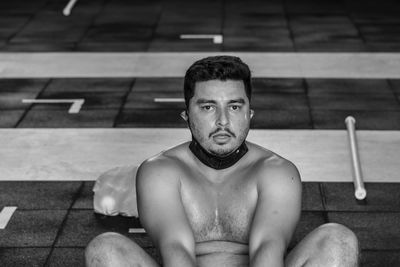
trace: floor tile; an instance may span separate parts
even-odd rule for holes
[[[260,129],[308,129],[312,128],[312,124],[309,113],[308,109],[300,110],[274,110],[256,109],[255,114],[251,122],[251,128]]]
[[[21,109],[25,109],[31,106],[31,104],[29,103],[22,103],[23,99],[36,99],[38,92],[1,92],[0,90],[0,110],[10,110]]]
[[[120,22],[122,23],[114,23],[98,25],[91,27],[85,35],[83,41],[94,42],[112,41],[113,42],[135,41],[148,40],[152,37],[153,32],[151,27],[146,27],[139,25],[130,25],[126,23]]]
[[[380,250],[400,250],[400,229],[398,226],[400,223],[400,213],[366,212],[328,212],[328,216],[329,222],[334,222],[342,224],[354,231],[358,238],[361,249]]]
[[[109,92],[89,91],[89,89],[86,91],[73,92],[69,91],[43,91],[37,99],[84,99],[84,103],[81,108],[82,111],[86,110],[99,109],[119,109],[123,104],[126,96],[126,92],[122,91]],[[64,110],[65,106],[69,106],[71,104],[34,104],[34,110]]]
[[[178,110],[162,110],[128,109],[124,109],[118,118],[115,125],[117,127],[166,127],[181,128],[185,128],[187,124],[180,116],[182,110],[176,109]]]
[[[16,52],[58,52],[73,51],[75,46],[75,43],[71,43],[67,42],[63,43],[47,43],[43,41],[40,41],[36,43],[29,42],[27,43],[7,43],[3,48],[2,46],[1,51]]]
[[[322,42],[315,42],[299,43],[295,43],[296,51],[299,52],[333,52],[331,53],[338,52],[364,52],[368,51],[367,46],[364,44],[360,42],[342,42],[338,41],[334,42],[330,41],[326,41]]]
[[[25,111],[23,110],[0,110],[0,128],[11,128],[15,127],[20,119],[23,115]]]
[[[400,266],[400,251],[370,251],[366,250],[361,252],[361,266],[366,267],[377,267],[388,266],[386,267],[395,266]]]
[[[51,112],[48,110],[43,110],[35,108],[32,108],[27,114],[18,126],[18,128],[46,128],[50,127],[61,128],[92,127],[104,127],[108,128],[113,127],[115,119],[120,109],[106,109],[108,110],[100,109],[82,110],[77,114],[69,114],[68,112],[69,106],[65,106],[65,110],[51,110]]]
[[[181,110],[185,109],[185,102],[156,102],[156,98],[164,99],[167,98],[183,98],[183,92],[169,92],[161,91],[163,92],[152,91],[144,92],[136,91],[132,91],[127,98],[125,103],[124,108],[129,109],[153,109],[151,110],[166,109]]]
[[[72,209],[88,209],[93,210],[94,206],[93,205],[93,195],[94,197],[93,189],[95,182],[84,182],[83,188],[82,189],[79,195],[75,201],[73,207],[72,205]]]
[[[142,41],[120,42],[91,42],[83,41],[85,42],[80,42],[74,49],[74,51],[80,51],[85,52],[87,51],[92,52],[138,52],[147,51],[147,49],[149,45],[149,41]]]
[[[252,93],[251,105],[253,109],[260,110],[264,109],[271,110],[303,110],[308,109],[308,101],[305,94],[294,94],[272,93]]]
[[[127,236],[135,241],[139,245],[142,247],[149,247],[153,246],[147,234],[128,234],[129,228],[141,228],[138,218],[130,217],[115,216],[113,217],[96,214],[91,210],[71,210],[64,227],[57,241],[56,247],[84,247],[96,236],[105,232],[117,232]]]
[[[37,93],[39,92],[45,87],[49,80],[47,79],[23,79],[15,78],[13,79],[0,79],[0,93],[3,92],[11,92],[15,93],[30,92]]]
[[[400,112],[394,111],[370,111],[348,110],[311,110],[315,130],[316,129],[346,129],[344,121],[346,117],[352,115],[356,120],[356,130],[400,130]]]
[[[311,108],[315,110],[349,110],[382,111],[400,111],[400,104],[398,103],[393,95],[377,95],[373,96],[359,95],[334,95],[332,96],[313,96],[309,97],[310,103]]]
[[[59,228],[67,213],[65,210],[17,210],[14,213],[5,230],[0,230],[0,247],[47,247],[52,246],[57,234]]]
[[[16,206],[20,209],[62,210],[68,209],[71,205],[76,197],[83,182],[51,182],[29,181],[0,181],[0,204],[8,206]]]
[[[177,92],[181,93],[181,97],[183,97],[183,93],[184,79],[182,78],[137,78],[133,86],[132,92],[151,92],[155,91],[160,92]]]
[[[79,267],[85,267],[85,261],[84,257],[85,249],[83,248],[54,248],[52,252],[48,262],[46,266],[51,267],[72,267],[70,266]]]
[[[303,79],[288,78],[252,78],[252,89],[253,93],[282,93],[306,93],[304,84]]]
[[[59,79],[53,79],[46,88],[45,91],[47,93],[64,92],[77,93],[78,96],[80,92],[81,93],[96,92],[96,93],[107,92],[127,92],[130,88],[134,80],[129,78],[63,78]]]
[[[390,82],[391,87],[397,95],[400,95],[400,79],[391,79]]]
[[[392,92],[387,81],[380,79],[312,79],[308,78],[306,81],[308,88],[308,95],[313,96],[325,96],[338,95],[349,94],[347,95],[356,94],[361,96],[364,95],[369,95],[373,96],[388,95],[392,96]]]
[[[17,267],[18,266],[29,266],[36,267],[43,266],[45,263],[49,253],[50,253],[50,248],[0,248],[0,261],[2,264],[2,266],[12,267],[13,266]]]
[[[179,40],[179,33],[172,39],[170,38],[156,37],[151,41],[148,50],[150,52],[157,52],[157,51],[161,52],[165,51],[174,52],[193,52],[197,51],[216,52],[221,51],[221,44],[214,44],[211,39],[201,40]]]
[[[315,212],[302,212],[301,217],[294,234],[291,242],[289,246],[289,249],[293,248],[293,246],[300,242],[304,237],[316,228],[321,225],[325,223],[324,214],[321,212],[317,212],[313,211]]]
[[[400,184],[394,183],[366,183],[365,187],[367,191],[367,198],[365,203],[361,204],[357,202],[354,196],[354,183],[322,183],[325,197],[325,208],[329,211],[400,211]]]
[[[311,182],[303,182],[302,185],[302,210],[305,211],[323,211],[324,209],[322,201],[322,198],[319,186],[320,187],[319,183]]]

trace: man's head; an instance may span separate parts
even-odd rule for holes
[[[210,57],[195,62],[186,72],[184,90],[187,109],[181,116],[187,121],[194,139],[208,152],[214,155],[222,157],[228,155],[237,149],[246,140],[250,125],[250,120],[254,113],[250,108],[251,80],[250,70],[246,64],[236,57],[224,56]]]
[[[246,94],[250,102],[251,99],[252,86],[251,83],[251,73],[247,64],[244,63],[240,58],[232,56],[214,56],[201,59],[192,64],[186,72],[184,82],[184,96],[187,109],[189,108],[189,103],[194,94],[195,86],[197,82],[213,80],[219,80],[223,81],[230,80],[239,80],[243,82]]]

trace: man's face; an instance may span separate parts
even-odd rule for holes
[[[243,81],[229,80],[224,81],[218,80],[209,80],[211,81],[200,82],[196,82],[194,95],[190,100],[189,106],[187,114],[183,114],[183,118],[188,121],[191,132],[194,137],[205,150],[212,154],[220,156],[227,155],[238,148],[244,141],[248,133],[253,112],[249,106],[249,100],[245,92]]]

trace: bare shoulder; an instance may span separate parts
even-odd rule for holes
[[[180,172],[182,172],[184,164],[182,159],[182,155],[185,151],[184,148],[186,144],[182,144],[162,152],[146,160],[139,166],[137,174],[137,182],[139,186],[142,183],[156,183],[160,182],[171,183],[176,182],[179,177]]]
[[[287,159],[269,150],[254,144],[249,143],[249,147],[255,152],[257,159],[255,165],[256,175],[258,184],[270,187],[277,187],[282,186],[290,188],[294,190],[298,190],[301,186],[301,180],[299,172],[297,168],[294,163]]]

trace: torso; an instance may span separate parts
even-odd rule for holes
[[[172,151],[172,155],[181,161],[181,171],[180,175],[181,187],[181,196],[183,205],[188,219],[191,225],[196,243],[205,249],[208,244],[215,244],[215,242],[221,242],[222,252],[227,245],[226,241],[230,243],[230,248],[237,246],[239,251],[244,251],[243,245],[248,245],[250,228],[255,209],[257,202],[257,181],[259,174],[257,170],[257,162],[270,158],[277,157],[272,152],[262,149],[254,144],[248,143],[249,151],[240,161],[233,166],[221,171],[217,171],[210,169],[204,165],[199,165],[194,156],[187,148],[187,144],[183,144]]]

